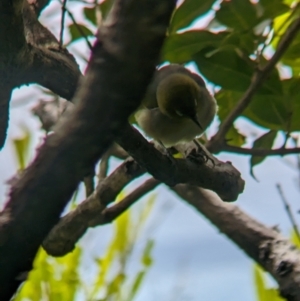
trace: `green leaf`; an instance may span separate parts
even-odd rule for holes
[[[300,242],[299,238],[294,229],[293,228],[291,235],[291,240],[294,245],[299,249],[300,249]]]
[[[201,73],[210,81],[220,86],[225,89],[237,91],[245,91],[251,83],[251,79],[254,68],[254,64],[250,64],[238,56],[234,49],[217,50],[209,48],[207,48],[202,51],[198,53],[194,56],[195,61]]]
[[[71,24],[69,27],[69,29],[71,37],[71,41],[73,42],[79,39],[85,37],[83,36],[89,37],[87,36],[92,36],[94,35],[91,30],[86,27],[85,25],[80,24],[76,23],[78,24]]]
[[[13,139],[13,142],[17,157],[18,165],[19,165],[19,169],[22,170],[26,167],[28,154],[30,144],[31,136],[29,132],[25,127],[24,129],[25,133],[23,137],[21,138],[17,138]]]
[[[216,13],[216,19],[222,23],[230,28],[233,28],[239,31],[249,30],[256,25],[259,21],[254,5],[248,0],[236,0],[232,1],[222,1],[219,9]]]
[[[239,133],[237,129],[233,126],[232,126],[227,133],[225,138],[228,142],[229,145],[237,146],[239,147],[245,144],[246,138],[245,136]]]
[[[144,250],[142,258],[142,263],[147,267],[151,266],[153,261],[151,254],[152,250],[154,246],[154,242],[153,240],[149,240]]]
[[[284,92],[281,94],[277,94],[255,95],[249,107],[245,112],[245,116],[249,118],[256,123],[270,129],[287,131],[288,132],[300,130],[300,78],[292,78],[279,82]]]
[[[84,12],[84,16],[85,16],[87,20],[89,20],[92,24],[97,25],[96,14],[96,6],[92,7],[84,7],[83,12]]]
[[[164,46],[162,50],[162,61],[168,61],[174,63],[185,63],[193,60],[193,55],[205,48],[208,47],[218,48],[221,42],[227,35],[227,33],[223,32],[216,34],[203,30],[193,30],[178,34],[172,34],[166,38]]]
[[[284,4],[282,0],[260,0],[259,3],[260,7],[261,6],[263,13],[263,17],[264,19],[269,18],[273,19],[274,18],[285,13],[289,11],[289,9],[290,9],[288,5]]]
[[[215,0],[201,0],[203,1],[195,0],[185,0],[175,11],[171,20],[170,29],[169,29],[171,33],[173,33],[180,29],[184,28],[188,26],[197,18],[208,12],[211,8]]]
[[[254,149],[271,149],[273,145],[275,139],[277,135],[277,131],[271,130],[257,139],[254,143],[252,147]],[[264,159],[267,157],[263,156],[252,156],[250,162],[251,170],[250,172],[253,177],[254,177],[253,170],[254,166],[259,164],[264,161]]]
[[[129,293],[129,298],[128,296],[127,301],[133,301],[145,277],[146,271],[140,271],[136,276],[132,286]]]
[[[265,295],[266,289],[265,285],[264,274],[262,268],[257,264],[255,264],[254,267],[254,282],[256,290],[257,297],[258,301],[270,301],[272,300],[267,300]]]

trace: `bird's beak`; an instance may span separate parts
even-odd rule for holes
[[[199,121],[198,120],[197,116],[196,115],[189,118],[201,129],[202,131],[203,129],[203,128]]]

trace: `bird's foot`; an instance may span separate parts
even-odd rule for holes
[[[196,150],[194,147],[187,156],[187,158],[198,163],[204,164],[208,162],[210,160],[214,167],[215,165],[215,159],[205,147],[205,146],[200,143],[195,139],[193,141],[196,146]]]
[[[168,149],[170,148],[166,148],[162,142],[158,140],[157,142],[158,142],[164,155],[166,155],[171,162],[171,163],[175,165],[176,164],[176,160],[173,156],[173,153],[172,148]]]

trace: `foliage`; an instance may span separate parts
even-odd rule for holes
[[[266,0],[254,1],[224,0],[220,2],[211,0],[200,1],[196,0],[185,0],[178,6],[173,15],[166,40],[161,55],[161,62],[186,64],[193,62],[201,73],[218,91],[215,95],[219,106],[218,116],[221,123],[235,106],[250,84],[255,71],[266,64],[276,49],[287,27],[299,14],[299,1],[285,0]],[[263,147],[269,150],[272,146],[271,140],[275,132],[292,133],[300,130],[300,82],[299,73],[300,69],[299,50],[300,34],[284,54],[279,62],[278,67],[274,69],[269,77],[258,90],[250,104],[241,116],[246,118],[255,124],[266,129],[271,134],[258,138],[252,148]],[[98,5],[83,8],[84,16],[96,26],[95,16],[98,9],[102,12],[102,16],[106,17],[107,13],[113,4],[113,0],[107,0]],[[247,141],[240,130],[232,127],[227,134],[226,138],[230,145],[241,146]],[[251,162],[251,174],[254,166],[263,162],[264,158],[252,157]],[[281,71],[283,66],[289,71],[290,77],[283,76]],[[194,26],[203,17],[210,22],[200,22],[200,26]]]
[[[69,301],[77,300],[76,297],[84,295],[84,300],[93,300],[104,301],[108,300],[129,301],[133,300],[138,292],[153,262],[151,253],[155,243],[152,239],[148,239],[143,249],[138,256],[140,257],[140,269],[134,274],[127,270],[128,265],[139,235],[145,225],[153,206],[155,199],[155,195],[150,196],[140,212],[135,216],[132,211],[127,211],[118,218],[116,220],[114,224],[114,234],[107,246],[106,251],[103,257],[95,259],[95,265],[97,269],[91,284],[85,283],[80,270],[82,264],[84,248],[77,246],[73,252],[61,258],[55,258],[47,255],[41,247],[34,261],[34,268],[30,273],[28,279],[22,287],[13,301],[38,301],[42,300]],[[117,199],[121,199],[124,196],[122,192]]]

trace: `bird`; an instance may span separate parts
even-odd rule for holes
[[[217,111],[217,104],[215,98],[211,95],[207,89],[204,81],[200,76],[181,65],[175,64],[171,64],[163,67],[156,70],[152,80],[150,83],[140,106],[134,114],[136,122],[148,137],[152,138],[164,147],[169,148],[181,143],[189,142],[193,140],[199,146],[195,138],[200,137],[211,123]]]

